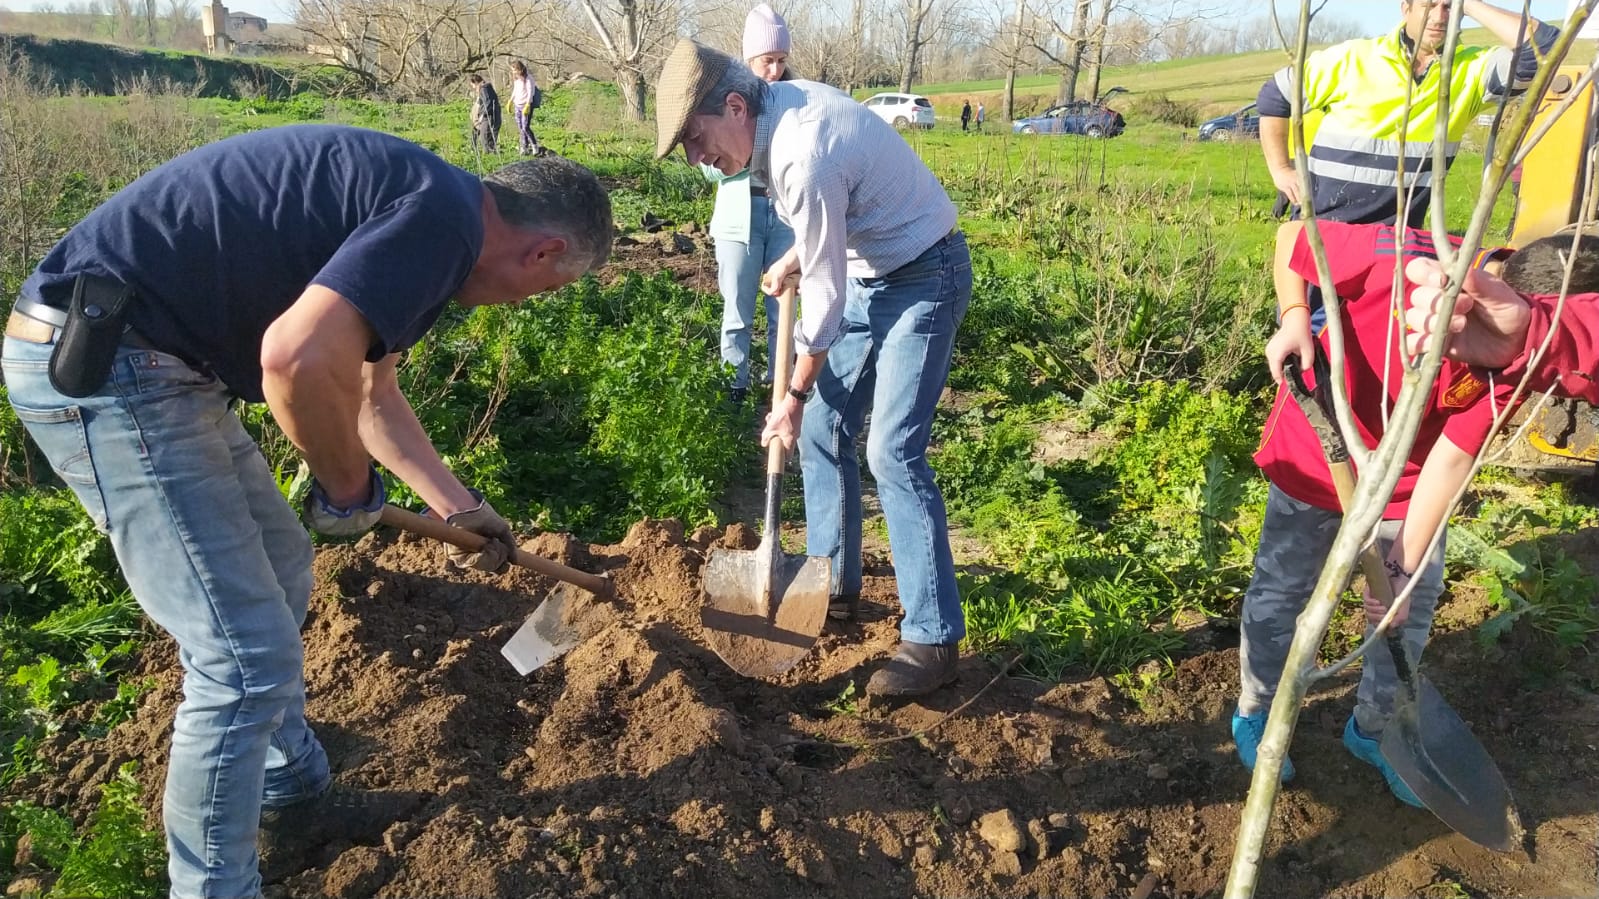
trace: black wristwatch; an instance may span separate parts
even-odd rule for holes
[[[804,403],[809,401],[814,392],[814,386],[809,390],[801,391],[790,386],[788,389],[788,394]]]

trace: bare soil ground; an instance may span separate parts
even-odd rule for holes
[[[924,702],[868,706],[847,695],[894,646],[897,608],[891,570],[870,568],[865,620],[827,632],[800,667],[774,683],[741,679],[700,643],[699,572],[711,545],[753,546],[746,527],[684,535],[674,523],[644,522],[617,546],[584,546],[556,534],[534,537],[528,548],[615,577],[622,597],[598,635],[524,680],[498,650],[552,584],[521,569],[494,576],[455,570],[435,544],[387,533],[319,552],[313,613],[305,631],[310,715],[344,785],[393,794],[401,811],[364,840],[331,842],[297,860],[272,894],[300,897],[757,896],[1110,896],[1211,896],[1223,887],[1247,777],[1234,758],[1227,723],[1236,687],[1236,631],[1214,621],[1190,631],[1192,646],[1171,677],[1135,699],[1100,676],[1055,685],[1004,677],[959,715],[932,727],[994,679],[996,662],[967,656],[957,685]],[[1531,836],[1528,853],[1509,858],[1473,846],[1426,813],[1400,805],[1337,741],[1352,700],[1349,676],[1311,696],[1292,750],[1300,774],[1279,800],[1260,896],[1572,896],[1596,894],[1595,835],[1599,788],[1599,664],[1589,655],[1547,678],[1510,646],[1483,650],[1467,629],[1485,613],[1470,597],[1448,600],[1426,668],[1505,769]],[[133,719],[97,742],[61,735],[49,753],[56,767],[18,792],[87,816],[101,783],[126,759],[140,759],[148,804],[158,810],[180,677],[171,643],[160,639],[144,655],[141,668],[159,680]],[[1567,550],[1592,563],[1599,539],[1586,534]]]

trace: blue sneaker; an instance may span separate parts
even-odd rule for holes
[[[1358,759],[1378,769],[1386,781],[1390,790],[1400,801],[1417,808],[1426,808],[1412,790],[1405,785],[1394,770],[1382,756],[1380,749],[1380,740],[1367,735],[1360,728],[1352,715],[1343,733],[1342,741],[1346,748]]]
[[[1268,714],[1265,710],[1248,717],[1241,716],[1236,710],[1232,717],[1231,727],[1239,758],[1247,770],[1253,771]],[[1284,757],[1280,778],[1282,782],[1288,782],[1293,778],[1295,770],[1290,759]]]

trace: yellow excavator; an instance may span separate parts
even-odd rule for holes
[[[1555,123],[1528,155],[1522,167],[1509,239],[1510,246],[1523,246],[1532,241],[1572,229],[1579,220],[1595,224],[1599,185],[1595,183],[1599,145],[1599,103],[1591,82],[1563,112],[1559,108],[1578,87],[1585,66],[1563,66],[1540,107],[1532,135],[1552,117]],[[1528,432],[1527,443],[1512,447],[1501,461],[1514,467],[1574,469],[1599,461],[1599,410],[1579,401],[1552,402],[1538,412]],[[1506,432],[1512,433],[1531,411],[1531,399]]]

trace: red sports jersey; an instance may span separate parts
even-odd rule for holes
[[[1391,302],[1395,272],[1413,257],[1437,258],[1429,233],[1385,225],[1358,225],[1321,221],[1316,223],[1326,248],[1330,272],[1341,306],[1349,400],[1365,446],[1374,448],[1384,432],[1384,408],[1391,410],[1401,384],[1403,358],[1400,347],[1403,322],[1392,314]],[[1494,416],[1487,378],[1466,366],[1446,360],[1429,396],[1417,437],[1384,517],[1391,519],[1403,518],[1423,461],[1441,435],[1465,452],[1476,453],[1488,439]],[[1341,508],[1320,443],[1288,389],[1280,387],[1254,459],[1274,485],[1295,499],[1333,512]],[[1320,284],[1314,258],[1303,231],[1297,240],[1289,267],[1312,284]],[[1501,401],[1508,396],[1514,382],[1494,385]],[[1405,298],[1415,286],[1404,281]],[[1388,391],[1384,391],[1384,371],[1388,371]],[[1306,383],[1314,383],[1306,364]],[[1326,332],[1319,337],[1326,352]]]

